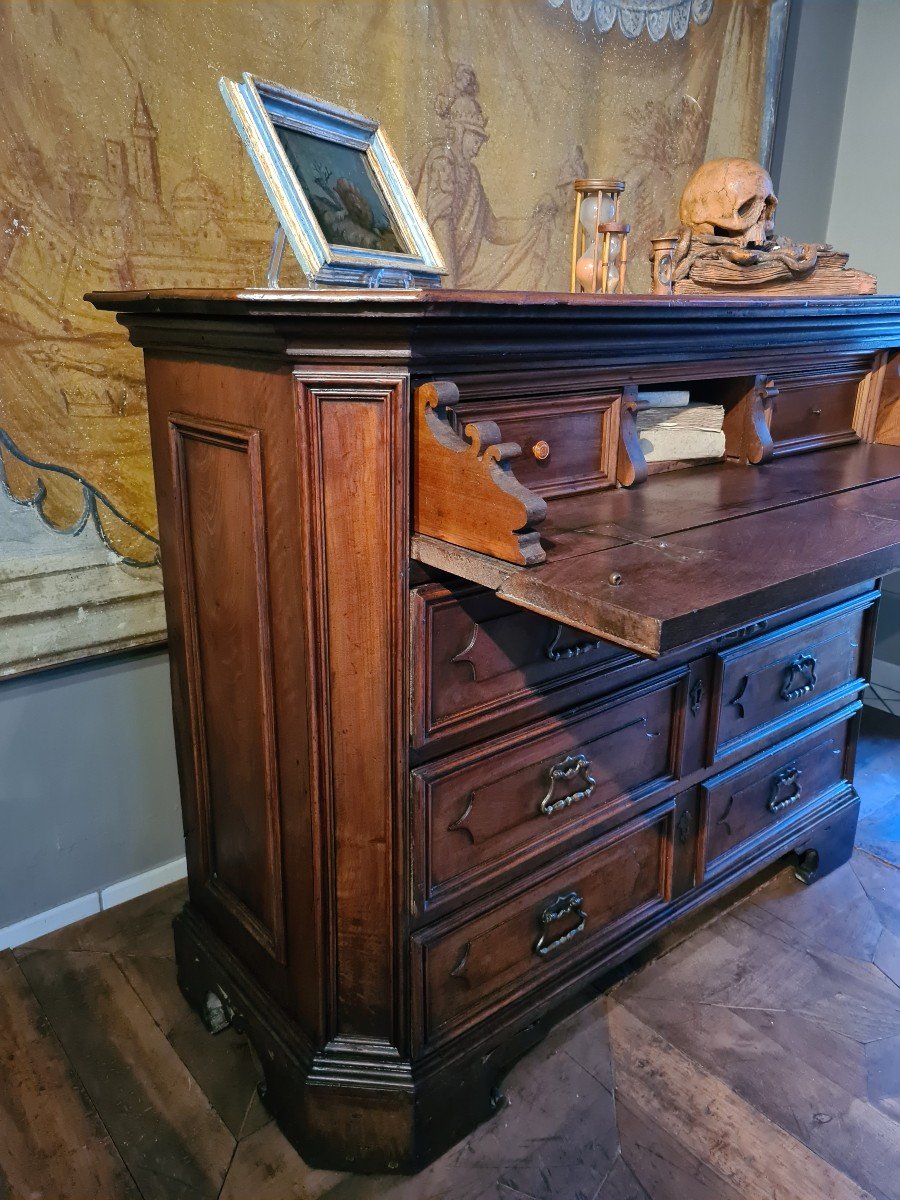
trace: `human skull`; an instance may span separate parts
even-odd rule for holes
[[[777,203],[770,176],[761,166],[751,161],[737,158],[722,158],[705,162],[691,176],[680,198],[679,217],[682,225],[687,226],[695,233],[709,234],[730,239],[739,246],[762,246],[774,235],[774,216]]]

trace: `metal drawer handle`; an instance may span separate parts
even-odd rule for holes
[[[780,693],[780,697],[786,702],[790,702],[800,698],[813,690],[817,684],[816,667],[816,658],[809,654],[802,654],[793,659],[786,669]]]
[[[540,811],[546,815],[550,816],[590,796],[596,785],[596,781],[590,772],[592,767],[586,756],[580,754],[576,756],[570,756],[550,768],[548,790],[540,804]],[[557,782],[573,779],[580,772],[583,776],[586,786],[582,789],[553,801],[553,796]]]
[[[800,780],[801,770],[795,766],[790,766],[780,771],[772,778],[770,796],[767,805],[768,810],[773,813],[777,813],[795,802],[800,798],[802,790]]]
[[[587,917],[581,906],[583,902],[582,898],[574,891],[558,897],[540,914],[540,923],[542,930],[534,949],[537,955],[543,957],[560,948],[569,942],[584,930]],[[579,917],[579,924],[552,941],[545,941],[551,924],[573,913]]]
[[[553,638],[545,650],[545,657],[552,662],[557,662],[565,659],[576,658],[593,652],[601,648],[604,644],[602,639],[581,641],[561,649],[557,649],[563,636],[564,627],[561,623],[557,623]]]

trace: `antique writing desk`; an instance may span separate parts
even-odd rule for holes
[[[145,354],[191,899],[175,926],[181,987],[213,1028],[233,1021],[248,1033],[266,1073],[268,1105],[311,1164],[362,1170],[416,1169],[493,1111],[503,1071],[581,985],[631,956],[674,920],[787,853],[808,883],[848,859],[858,816],[852,762],[881,574],[900,564],[900,299],[704,300],[447,292],[266,291],[94,294],[95,305],[115,310]],[[725,403],[728,461],[650,474],[633,423],[637,384],[690,385],[692,396]]]

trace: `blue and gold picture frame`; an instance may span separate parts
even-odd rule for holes
[[[438,286],[447,269],[410,185],[377,122],[245,73],[241,82],[221,78],[220,89],[286,238],[310,284],[357,286]]]

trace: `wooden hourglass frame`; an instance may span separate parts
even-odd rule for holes
[[[573,185],[576,197],[571,259],[570,290],[598,293],[624,293],[627,256],[627,237],[631,226],[619,221],[619,201],[625,185],[623,181],[611,180],[576,180]],[[585,201],[595,198],[593,222],[586,228],[582,220]],[[609,215],[612,219],[601,219]]]

